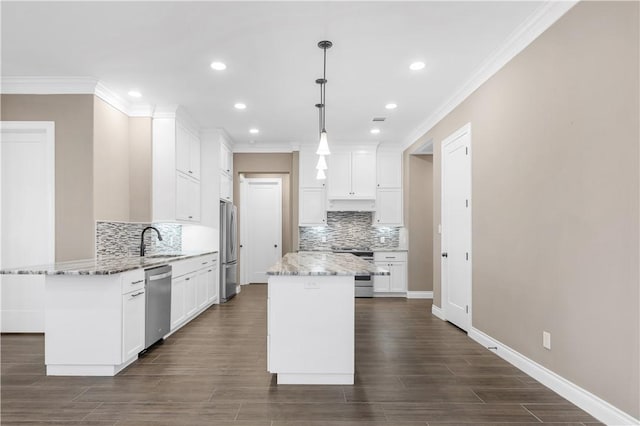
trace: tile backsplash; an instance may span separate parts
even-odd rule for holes
[[[300,251],[309,250],[330,250],[332,246],[369,247],[373,249],[390,249],[399,247],[400,227],[380,227],[372,226],[372,212],[327,212],[327,226],[309,227],[299,227],[299,247]],[[385,237],[385,243],[380,242],[380,237]],[[326,236],[326,242],[321,241]]]
[[[150,230],[145,233],[145,238],[146,250],[148,254],[174,252],[181,252],[182,248],[182,225],[170,223],[159,223],[155,224],[145,223],[113,222],[99,221],[96,224],[96,258],[132,256],[139,255],[140,243],[140,236],[143,229],[147,226],[155,226],[160,232],[164,241],[159,241],[154,230]]]

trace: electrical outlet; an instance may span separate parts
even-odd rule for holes
[[[382,236],[380,238],[380,242],[383,243],[385,243],[386,239],[386,237]]]
[[[543,331],[543,347],[549,350],[551,350],[551,335],[549,332]]]
[[[327,242],[327,238],[326,236],[322,236],[321,239],[322,242],[325,243]]]

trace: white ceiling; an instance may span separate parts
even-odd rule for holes
[[[543,3],[539,2],[474,2],[66,2],[2,2],[2,76],[37,76],[94,77],[126,99],[128,90],[137,89],[144,95],[140,102],[156,105],[180,104],[202,128],[224,128],[238,144],[255,140],[254,147],[317,141],[319,89],[314,82],[322,73],[322,51],[316,43],[327,38],[335,44],[327,53],[327,128],[331,143],[374,141],[401,144],[481,67]],[[378,136],[369,133],[375,116],[387,117]],[[216,59],[225,62],[229,68],[222,72],[213,71],[208,65]],[[409,71],[409,64],[420,59],[428,65],[422,71]],[[399,104],[395,111],[387,111],[384,107],[389,101]],[[239,111],[232,106],[237,102],[247,103],[247,110]],[[261,129],[257,137],[248,133],[250,127]]]

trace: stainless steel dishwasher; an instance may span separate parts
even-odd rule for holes
[[[145,270],[146,304],[145,327],[145,350],[161,339],[170,331],[171,303],[171,284],[172,270],[171,266],[163,266]]]

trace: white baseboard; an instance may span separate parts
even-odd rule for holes
[[[432,314],[438,318],[444,321],[446,321],[443,310],[439,307],[435,305],[432,305]]]
[[[433,299],[433,292],[431,291],[408,291],[406,295],[407,299]]]
[[[640,425],[640,420],[636,419],[586,390],[569,381],[550,370],[489,336],[483,332],[472,327],[469,332],[468,336],[485,347],[494,347],[493,352],[513,365],[537,380],[600,421],[608,425]],[[432,313],[437,316],[434,304]]]

